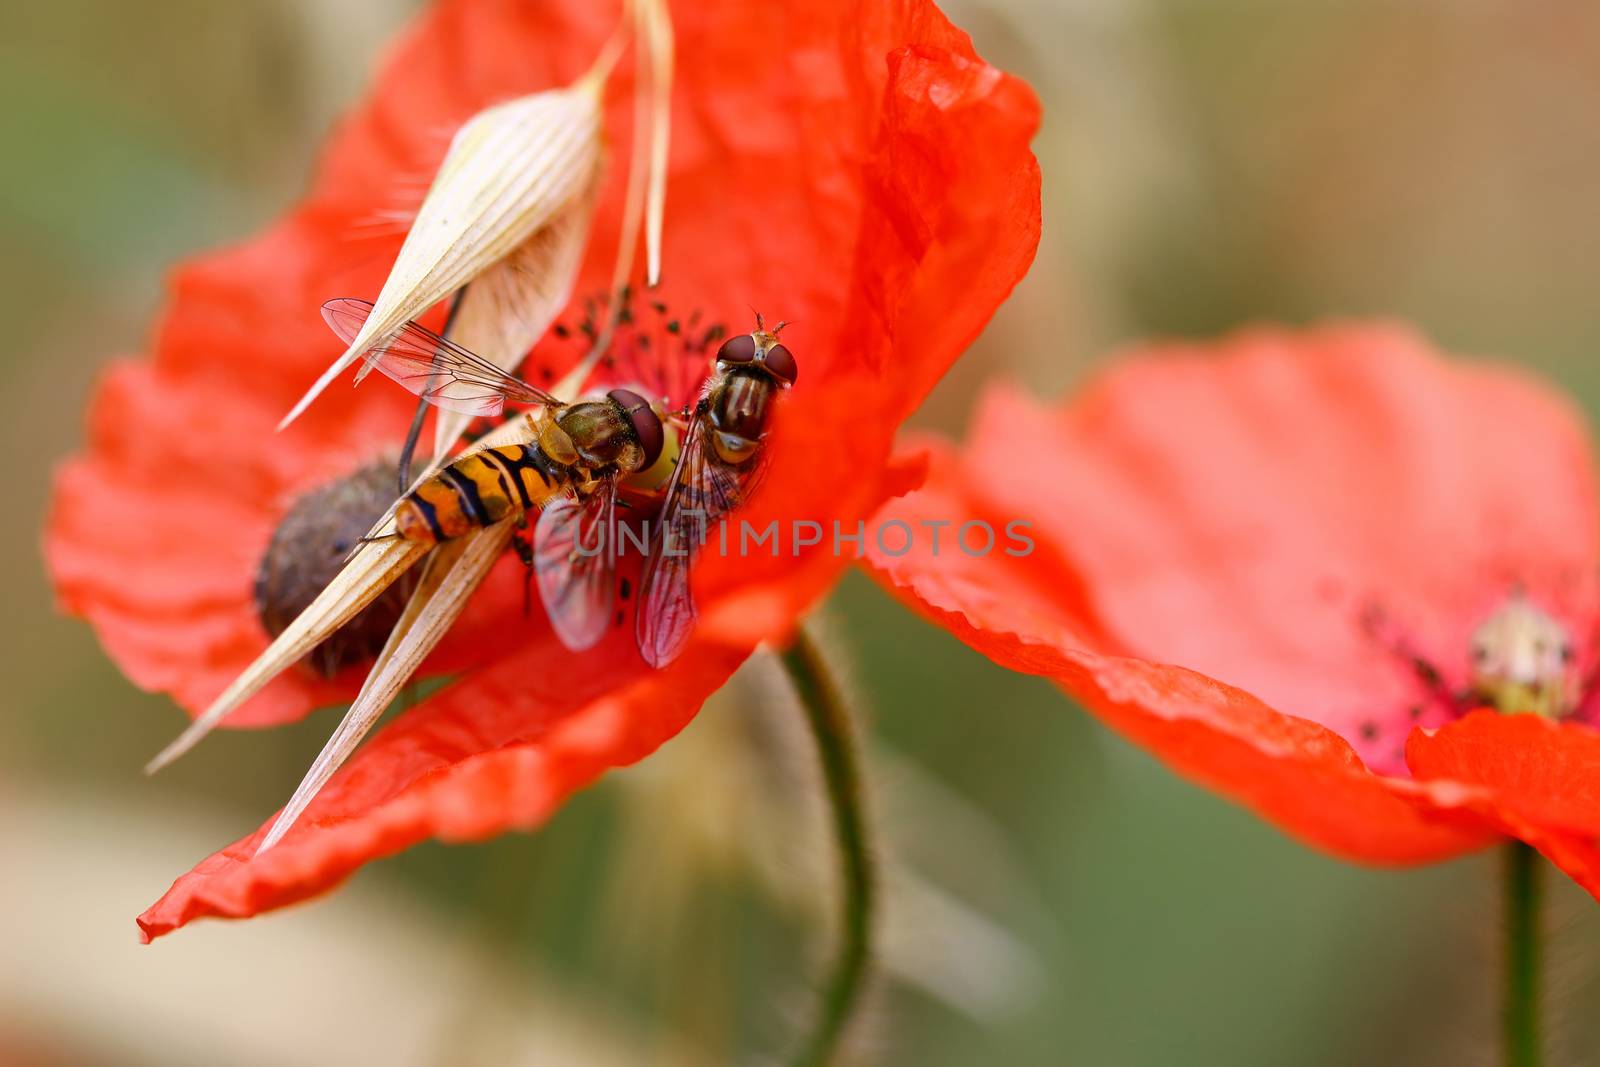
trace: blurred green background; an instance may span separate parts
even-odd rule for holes
[[[809,753],[768,667],[755,663],[660,755],[580,796],[543,832],[470,848],[429,846],[368,869],[336,897],[245,924],[206,923],[142,950],[132,920],[177,874],[281,804],[331,727],[330,712],[273,733],[226,733],[156,781],[137,770],[181,723],[169,703],[131,690],[82,625],[55,616],[37,550],[50,465],[79,444],[84,398],[102,361],[141,348],[168,263],[189,251],[247,235],[296,197],[326,124],[359,90],[378,47],[417,5],[411,0],[171,0],[145,5],[67,0],[0,9],[0,314],[11,332],[0,366],[8,413],[0,432],[15,475],[6,520],[0,739],[0,1060],[8,1064],[705,1063],[772,1057],[807,1021],[828,936],[829,852],[814,806]],[[1151,334],[1209,335],[1249,320],[1399,315],[1454,351],[1524,360],[1600,408],[1600,304],[1594,297],[1600,217],[1600,8],[1552,1],[962,0],[949,6],[989,59],[1027,76],[1044,99],[1045,238],[1033,274],[918,419],[957,432],[981,380],[1007,374],[1048,395],[1069,387],[1116,345]],[[893,1064],[1453,1064],[1494,1061],[1496,913],[1492,863],[1482,858],[1411,872],[1357,870],[1302,849],[1230,805],[1176,780],[1036,681],[1007,674],[908,616],[853,574],[826,611],[874,739],[875,809],[892,866],[883,976],[854,1039],[853,1062]],[[1600,1062],[1596,907],[1564,881],[1556,888],[1552,1001],[1562,1062]]]

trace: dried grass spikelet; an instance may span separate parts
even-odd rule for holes
[[[606,45],[593,67],[569,87],[540,92],[488,108],[467,121],[454,137],[371,312],[358,335],[281,421],[280,429],[294,421],[330,383],[384,337],[472,282],[462,299],[486,310],[473,312],[489,332],[481,341],[474,335],[454,339],[509,370],[538,339],[570,296],[586,240],[603,152],[603,93],[625,38],[621,31]],[[642,225],[647,240],[647,284],[656,285],[660,277],[674,44],[670,15],[663,0],[630,0],[625,27],[635,38],[637,73],[634,134],[613,288],[618,291],[627,282]],[[441,451],[465,427],[452,419],[442,420],[435,447]],[[616,322],[613,314],[591,356],[598,360]],[[372,368],[364,364],[355,375],[358,383]],[[446,424],[456,425],[456,433],[446,436]]]
[[[264,851],[281,838],[340,765],[350,755],[436,644],[439,637],[452,626],[511,538],[512,524],[503,522],[440,545],[428,561],[422,579],[352,705],[260,845]]]
[[[581,215],[577,239],[580,251],[602,152],[602,98],[605,74],[597,68],[567,88],[548,90],[491,107],[468,120],[455,135],[367,321],[353,342],[295,405],[279,426],[287,426],[339,375],[381,339],[498,264],[503,265],[541,231],[551,227],[572,229],[568,216]],[[370,369],[363,365],[357,381]]]
[[[570,299],[583,255],[599,181],[593,179],[578,201],[527,240],[507,258],[489,269],[463,291],[453,319],[451,339],[509,371],[514,369],[523,356],[545,334]],[[473,419],[469,414],[441,409],[437,413],[433,454],[436,463],[454,447]]]
[[[458,132],[362,332],[283,421],[291,422],[330,381],[395,329],[453,292],[462,291],[451,333],[454,340],[510,371],[548,328],[568,301],[583,254],[598,188],[601,147],[600,103],[605,81],[625,39],[620,33],[610,41],[590,72],[569,88],[536,94],[483,111]],[[263,850],[283,837],[457,618],[510,540],[510,519],[433,549],[424,577],[348,712],[262,843]],[[185,753],[243,703],[398,580],[431,547],[386,539],[396,531],[391,508],[322,593],[215,702],[145,768],[153,773]],[[633,253],[644,230],[650,285],[658,281],[669,127],[673,33],[663,0],[631,0],[628,26],[636,38],[639,96],[614,283],[619,291],[631,272]],[[577,396],[604,351],[622,301],[612,300],[613,314],[592,351],[551,391],[558,396]],[[470,420],[441,410],[432,460],[416,481],[436,472]],[[526,417],[511,419],[480,439],[477,447],[534,443],[534,422]]]

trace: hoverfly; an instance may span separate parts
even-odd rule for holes
[[[530,548],[523,557],[535,574],[554,630],[567,647],[578,652],[596,644],[607,630],[616,590],[615,546],[611,537],[620,480],[654,465],[665,443],[665,427],[647,400],[629,389],[613,389],[599,399],[569,403],[498,368],[491,362],[411,321],[367,351],[366,361],[412,393],[441,408],[487,418],[501,414],[507,402],[542,406],[539,417],[527,413],[535,443],[478,449],[456,459],[403,495],[395,510],[396,537],[433,545],[532,511],[540,512]],[[356,336],[372,309],[370,302],[339,298],[323,305],[324,320],[347,344]],[[576,550],[591,543],[600,545],[594,552]]]
[[[678,416],[687,424],[678,461],[667,490],[642,577],[635,627],[637,645],[644,660],[657,669],[675,658],[688,638],[697,614],[689,579],[695,547],[703,545],[707,530],[751,495],[766,468],[768,457],[764,442],[779,396],[797,381],[798,368],[794,355],[776,337],[786,324],[780,321],[769,333],[758,313],[756,331],[728,338],[716,353],[714,374],[705,382],[694,405]]]

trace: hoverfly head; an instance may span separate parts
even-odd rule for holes
[[[665,430],[660,416],[645,398],[632,390],[618,388],[610,391],[607,396],[620,406],[627,417],[642,453],[642,458],[636,469],[643,470],[650,468],[661,455],[665,439]]]
[[[778,341],[777,335],[788,323],[780,321],[770,333],[765,327],[761,315],[756,313],[757,329],[753,332],[732,337],[721,346],[716,356],[719,367],[758,366],[782,386],[792,386],[797,378],[797,362],[789,349]]]

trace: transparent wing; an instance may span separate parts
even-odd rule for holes
[[[697,417],[692,422],[660,514],[650,553],[643,572],[635,626],[637,645],[644,660],[654,668],[663,667],[678,655],[692,630],[697,614],[690,581],[694,557],[717,523],[748,495],[747,486],[759,479],[765,460],[761,455],[745,468],[733,468],[721,462],[707,447],[705,418]]]
[[[568,649],[581,652],[600,642],[608,628],[617,600],[617,558],[615,540],[616,478],[610,477],[585,498],[563,497],[542,508],[534,534],[534,565],[540,596],[557,636]]]
[[[379,340],[363,355],[366,362],[408,390],[440,408],[476,416],[494,416],[502,413],[506,401],[560,407],[562,402],[545,391],[501,370],[492,363],[410,320],[392,334]],[[349,298],[330,300],[322,306],[323,317],[333,331],[348,344],[353,342],[373,309],[372,303]]]

